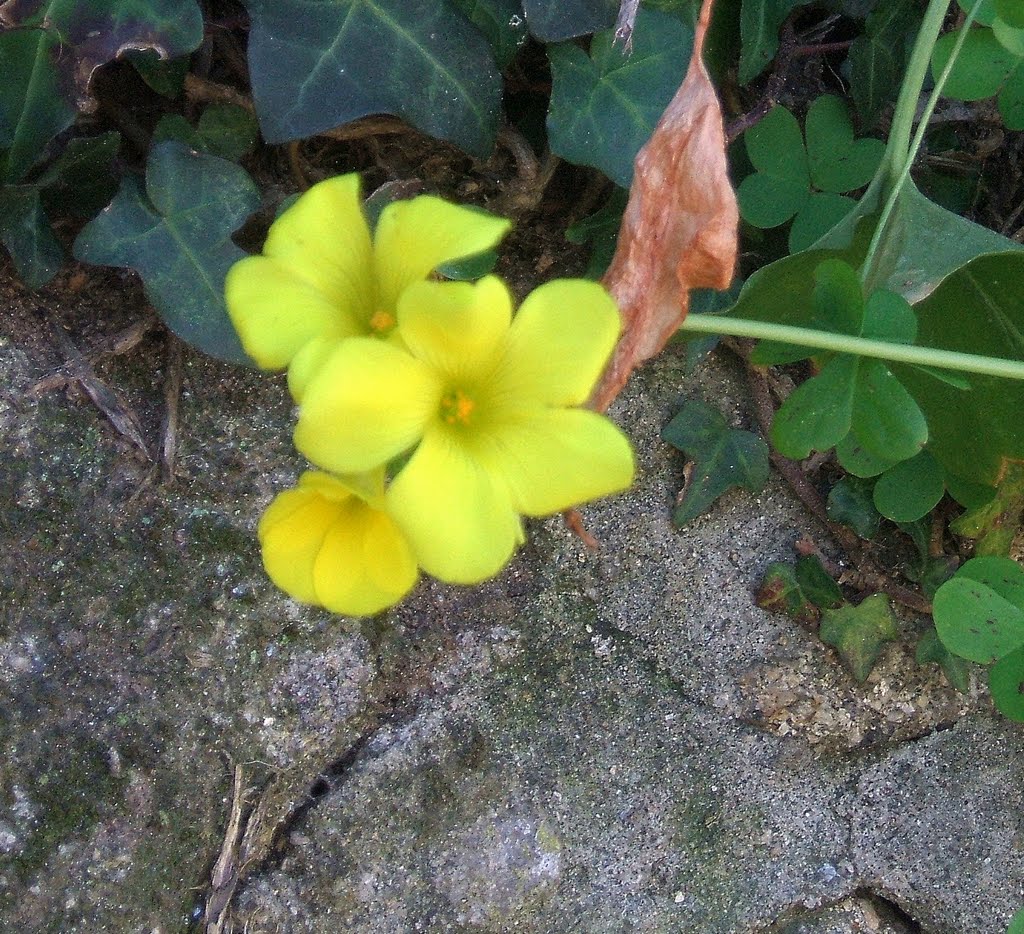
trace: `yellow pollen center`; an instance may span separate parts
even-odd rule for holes
[[[441,417],[446,423],[451,425],[460,424],[467,425],[476,405],[475,401],[467,396],[462,390],[456,389],[445,394],[441,399],[440,408]]]
[[[376,333],[383,333],[392,329],[396,323],[395,318],[392,314],[382,309],[378,309],[371,317],[369,321],[369,326],[372,331]]]

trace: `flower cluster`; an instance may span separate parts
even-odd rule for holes
[[[229,312],[247,353],[264,369],[287,370],[289,388],[300,409],[294,437],[296,448],[321,470],[304,473],[297,487],[279,495],[264,514],[258,530],[270,579],[296,599],[349,615],[369,615],[397,602],[414,586],[420,569],[444,581],[470,585],[497,574],[523,540],[521,516],[544,516],[629,487],[635,469],[628,440],[607,418],[583,408],[615,344],[620,326],[619,312],[601,285],[583,280],[555,280],[531,292],[513,317],[513,300],[504,281],[490,274],[473,283],[437,280],[437,267],[492,249],[509,228],[505,220],[427,195],[386,206],[371,235],[362,208],[358,175],[346,175],[316,184],[273,223],[262,254],[241,260],[230,270],[225,288]]]

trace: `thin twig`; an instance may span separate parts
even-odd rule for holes
[[[161,431],[161,464],[164,483],[169,484],[174,480],[177,448],[178,416],[183,377],[183,357],[181,341],[168,331],[167,358],[167,367],[164,386],[165,412]]]
[[[727,122],[725,127],[727,140],[730,143],[765,117],[778,100],[785,88],[786,77],[791,61],[795,44],[794,28],[791,20],[787,20],[781,29],[779,49],[774,62],[772,73],[768,80],[764,94],[754,107],[747,112]]]

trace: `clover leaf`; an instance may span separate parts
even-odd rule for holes
[[[846,446],[856,445],[872,457],[894,463],[916,456],[928,438],[927,424],[915,400],[883,361],[838,353],[826,361],[820,372],[800,385],[785,401],[774,418],[771,434],[774,447],[788,458],[803,459],[813,450],[825,451],[851,437]],[[815,271],[815,320],[825,329],[876,339],[912,343],[917,330],[913,310],[899,295],[880,288],[864,300],[856,271],[840,259],[822,261]]]
[[[231,242],[230,236],[260,204],[259,191],[246,172],[234,163],[206,154],[196,153],[177,141],[156,144],[149,156],[144,189],[134,178],[125,177],[116,196],[107,208],[81,231],[73,246],[75,258],[90,263],[132,268],[142,277],[148,297],[171,331],[208,354],[232,362],[247,362],[223,302],[224,278],[229,267],[246,254]]]
[[[831,95],[823,95],[814,101],[808,111],[805,123],[806,145],[795,117],[779,104],[744,135],[748,156],[756,171],[742,181],[737,191],[741,215],[752,226],[766,229],[778,226],[793,218],[789,236],[789,250],[795,252],[806,249],[850,212],[856,202],[843,194],[867,185],[879,166],[885,148],[882,141],[870,138],[855,140],[848,109],[843,101]]]
[[[978,100],[998,95],[998,107],[1007,128],[1013,130],[1024,129],[1024,38],[1018,30],[997,17],[990,28],[981,27],[973,29],[968,33],[943,90],[945,96],[966,101]],[[955,34],[947,34],[939,39],[935,47],[932,63],[933,74],[937,75],[944,69],[951,55]]]

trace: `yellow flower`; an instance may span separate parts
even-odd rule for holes
[[[261,519],[258,530],[265,568],[272,581],[295,599],[350,616],[371,615],[402,600],[419,577],[415,559],[405,537],[385,511],[383,499],[383,469],[364,476],[339,478],[317,471],[304,472],[297,487],[277,495]]]
[[[452,583],[474,583],[496,574],[523,539],[519,515],[543,516],[629,487],[635,471],[630,443],[613,423],[592,411],[574,408],[586,401],[611,352],[620,329],[620,316],[611,298],[599,284],[581,280],[556,280],[537,289],[527,298],[513,321],[510,292],[501,280],[490,275],[473,284],[420,281],[408,286],[397,299],[397,319],[403,345],[357,337],[343,342],[332,351],[307,386],[295,434],[296,445],[314,464],[342,474],[376,469],[411,450],[411,456],[385,492],[386,508],[411,544],[418,561],[426,572]]]
[[[289,369],[289,386],[297,401],[312,374],[340,339],[360,335],[387,336],[395,325],[398,299],[410,284],[426,279],[438,266],[491,249],[509,229],[509,221],[429,195],[392,203],[383,209],[372,238],[362,208],[359,175],[351,174],[322,181],[308,190],[272,224],[262,254],[237,261],[226,277],[225,295],[229,314],[247,353],[261,368],[272,370]]]

